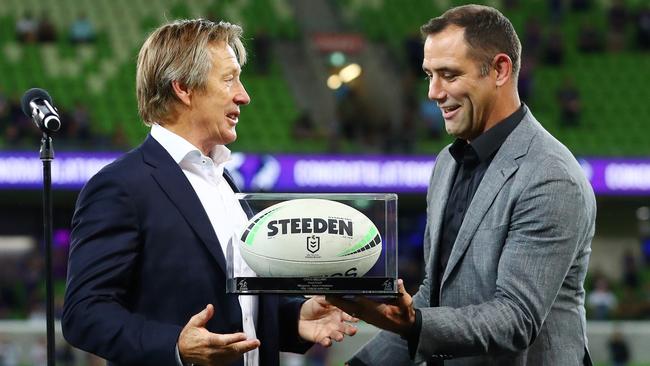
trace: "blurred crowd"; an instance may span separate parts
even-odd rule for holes
[[[47,43],[59,41],[61,36],[57,33],[57,28],[49,17],[47,12],[43,13],[40,18],[35,18],[31,12],[27,11],[18,19],[15,26],[16,38],[19,42],[26,43]],[[94,42],[96,35],[94,26],[84,13],[80,13],[76,19],[69,25],[68,31],[65,39],[69,40],[72,44],[90,43]]]
[[[346,151],[345,146],[354,146],[353,152],[410,153],[417,151],[418,142],[424,140],[440,140],[446,138],[442,115],[436,104],[428,99],[422,71],[422,40],[416,28],[412,33],[405,37],[400,48],[386,47],[397,62],[401,76],[401,116],[395,121],[378,105],[363,81],[364,75],[356,82],[347,83],[334,91],[335,106],[335,119],[326,125],[319,125],[308,112],[299,112],[297,118],[287,124],[295,140],[326,141],[327,149],[332,152]],[[544,87],[542,80],[536,80],[536,72],[540,67],[561,69],[567,61],[567,54],[594,55],[613,54],[630,51],[647,52],[650,48],[650,6],[631,8],[622,0],[600,3],[593,0],[547,0],[547,14],[530,15],[519,32],[523,47],[519,85],[521,99],[528,104],[535,104],[537,90]],[[97,30],[88,17],[82,12],[69,24],[54,24],[45,12],[39,17],[28,11],[17,20],[15,26],[15,38],[22,43],[36,43],[67,42],[73,44],[84,44],[97,42]],[[120,148],[127,146],[122,128],[116,122],[114,131],[105,132],[91,126],[92,107],[79,102],[62,111],[67,122],[60,134],[63,144],[72,148],[88,146],[107,149],[114,143]],[[583,87],[575,77],[565,74],[563,83],[554,90],[558,124],[566,128],[574,128],[584,125],[583,117],[584,105],[580,91]],[[4,145],[9,148],[25,146],[25,139],[34,131],[20,111],[18,96],[9,96],[0,91],[0,129],[3,133]],[[263,29],[258,29],[250,38],[252,68],[247,71],[260,75],[269,75],[272,59],[273,38]],[[520,0],[502,1],[502,9],[506,14],[520,12],[525,8]],[[590,18],[594,11],[605,13],[604,24]],[[576,34],[566,31],[567,27],[575,30]],[[216,19],[215,15],[211,13],[206,17]]]
[[[21,320],[42,327],[46,318],[45,272],[44,256],[40,248],[36,247],[27,252],[8,253],[2,252],[0,256],[0,320]],[[28,342],[14,337],[4,336],[0,333],[0,366],[37,365],[46,365],[46,342],[43,335],[36,336],[35,342]],[[67,262],[67,247],[61,243],[61,234],[59,233],[58,241],[54,247],[53,256],[53,268],[56,292],[54,306],[56,317],[60,319],[63,300],[63,292]],[[65,342],[60,342],[57,346],[57,364],[64,365],[73,365],[72,350]]]
[[[642,206],[637,209],[636,214],[639,236],[639,251],[628,249],[624,251],[618,264],[621,270],[618,276],[607,275],[602,268],[592,266],[587,289],[588,293],[586,306],[588,311],[588,317],[595,320],[636,319],[650,319],[650,207]]]
[[[65,150],[80,149],[105,150],[118,149],[124,150],[128,148],[128,142],[122,126],[117,123],[113,130],[107,134],[98,133],[96,128],[92,128],[93,123],[91,112],[86,104],[79,100],[69,109],[59,106],[57,108],[62,122],[61,129],[53,135],[55,149],[61,148]],[[8,150],[21,150],[37,148],[42,134],[30,118],[22,112],[20,96],[16,94],[9,96],[0,88],[0,131],[2,135],[0,146]]]
[[[62,128],[53,135],[55,143],[55,149],[82,149],[86,148],[102,150],[128,148],[128,143],[122,126],[117,123],[114,129],[107,134],[99,133],[97,128],[93,128],[92,112],[89,106],[80,100],[76,100],[73,105],[67,108],[55,102],[62,122]],[[57,42],[68,42],[73,45],[87,44],[95,42],[96,36],[95,27],[83,12],[71,23],[65,36],[59,35],[57,31],[58,27],[51,21],[46,12],[38,19],[28,10],[23,16],[16,21],[15,28],[16,41],[26,44],[43,44]],[[0,146],[5,149],[22,150],[37,147],[41,137],[41,133],[31,120],[22,112],[20,95],[16,93],[8,94],[0,85],[0,131],[2,135]]]
[[[650,319],[650,279],[648,275],[650,271],[650,262],[631,251],[627,249],[621,259],[622,272],[618,280],[612,279],[597,269],[593,269],[588,283],[586,305],[588,312],[588,318],[595,320],[636,319]]]
[[[415,30],[403,40],[401,49],[391,49],[394,59],[403,61],[402,100],[402,117],[397,125],[392,125],[385,116],[377,115],[379,108],[372,99],[366,97],[369,93],[363,82],[349,83],[336,90],[337,120],[330,126],[319,126],[306,120],[303,113],[294,123],[294,137],[299,138],[329,138],[330,151],[340,151],[341,141],[347,141],[367,152],[413,152],[418,140],[422,138],[436,140],[446,137],[442,115],[436,103],[429,100],[423,82],[422,62],[423,46],[420,34]],[[541,15],[529,16],[520,35],[523,49],[519,79],[519,90],[522,101],[531,104],[535,102],[537,88],[544,87],[542,82],[535,79],[538,67],[555,68],[560,72],[566,61],[568,52],[576,52],[581,56],[612,54],[629,51],[650,52],[650,5],[633,11],[621,0],[615,0],[605,6],[606,23],[599,27],[589,16],[595,8],[603,5],[593,0],[548,0],[548,20]],[[558,113],[557,122],[563,128],[574,128],[582,124],[583,104],[580,91],[581,87],[571,75],[567,74],[555,93]],[[519,11],[523,5],[517,0],[509,0],[503,2],[505,14]],[[576,37],[568,37],[564,29],[578,19],[584,19],[579,26]]]
[[[127,150],[131,148],[124,126],[117,116],[108,130],[98,128],[98,121],[93,118],[93,107],[79,97],[69,107],[54,100],[62,121],[61,130],[53,135],[55,149],[70,150],[86,149],[93,150]],[[15,39],[20,43],[38,45],[53,43],[67,43],[74,47],[97,42],[98,30],[83,11],[68,25],[54,23],[45,11],[38,19],[31,11],[26,11],[16,22],[14,27]],[[34,148],[40,140],[41,134],[29,118],[25,116],[21,108],[21,95],[15,92],[10,94],[0,84],[0,147],[9,150],[22,150]],[[252,63],[252,72],[258,75],[268,75],[271,63],[271,38],[262,27],[253,35],[250,46],[253,56]],[[210,12],[206,15],[207,19],[216,20],[217,16]],[[61,34],[60,29],[66,29],[65,34]]]

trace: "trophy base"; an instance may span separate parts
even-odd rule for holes
[[[235,277],[229,280],[229,292],[242,295],[251,294],[285,294],[318,295],[359,295],[389,297],[399,297],[395,278],[385,277],[304,277]]]

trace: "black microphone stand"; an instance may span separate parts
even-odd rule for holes
[[[55,348],[53,292],[52,253],[52,238],[53,234],[52,223],[53,219],[52,196],[51,163],[54,158],[54,152],[52,144],[52,139],[47,129],[43,129],[43,136],[41,140],[40,153],[40,158],[43,164],[43,209],[45,252],[46,276],[46,319],[47,353],[47,366],[55,366]]]

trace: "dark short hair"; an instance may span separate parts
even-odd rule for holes
[[[451,8],[440,16],[430,20],[420,28],[422,34],[425,38],[429,35],[434,35],[445,30],[449,25],[454,25],[464,29],[464,37],[469,46],[469,56],[474,58],[481,63],[481,74],[486,75],[489,71],[492,60],[496,54],[503,53],[509,56],[513,65],[513,75],[517,78],[520,67],[521,51],[521,44],[512,24],[503,14],[496,9],[486,6],[472,4]]]

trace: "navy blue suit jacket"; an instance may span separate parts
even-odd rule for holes
[[[89,181],[79,195],[72,224],[72,236],[68,267],[68,275],[62,322],[64,337],[74,346],[98,355],[115,365],[175,365],[175,347],[181,330],[191,317],[212,303],[216,312],[206,326],[209,331],[222,334],[242,331],[241,310],[236,295],[226,293],[226,261],[216,235],[196,193],[178,165],[161,145],[150,136],[143,144],[104,168]],[[279,351],[304,352],[311,344],[300,341],[297,331],[299,310],[304,299],[266,295],[260,296],[257,335],[261,342],[260,365],[279,365]]]

